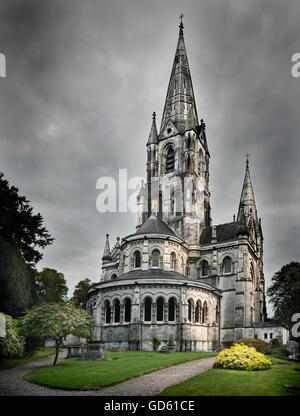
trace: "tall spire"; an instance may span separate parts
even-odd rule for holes
[[[108,263],[112,261],[111,251],[110,249],[109,238],[109,234],[106,234],[106,240],[103,255],[102,260],[103,264]]]
[[[258,221],[257,212],[254,194],[253,188],[250,176],[249,160],[249,156],[247,153],[246,158],[246,168],[243,186],[240,201],[237,218],[238,221],[242,221],[244,218],[248,218],[250,215],[256,222]]]
[[[153,112],[152,117],[152,123],[150,132],[148,140],[147,145],[154,144],[158,144],[158,136],[156,124],[156,114],[157,113]]]
[[[173,65],[172,69],[165,102],[160,130],[160,134],[162,134],[167,125],[170,119],[181,134],[186,130],[194,127],[199,124],[198,119],[191,77],[185,45],[183,31],[184,27],[182,22],[183,14],[180,15],[181,22],[179,26],[179,36]]]

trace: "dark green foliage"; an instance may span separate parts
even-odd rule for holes
[[[37,297],[35,285],[34,273],[30,266],[26,264],[16,247],[12,244],[7,242],[0,235],[0,311],[4,312],[9,315],[16,317],[20,316],[26,309],[32,307],[37,301]]]
[[[23,357],[25,341],[24,337],[20,336],[15,320],[13,320],[11,316],[4,314],[5,320],[5,324],[6,334],[5,338],[0,338],[0,357],[8,357],[12,358],[15,357]]]
[[[300,262],[292,262],[283,266],[280,271],[276,272],[272,279],[272,284],[267,291],[267,293],[273,306],[275,319],[284,322],[290,329],[293,324],[291,319],[293,314],[299,312],[300,298]]]
[[[48,268],[44,268],[41,272],[35,271],[35,277],[37,294],[40,302],[61,302],[66,301],[66,298],[68,290],[65,279],[63,274],[53,269]]]
[[[234,342],[233,345],[243,343],[248,346],[250,347],[254,347],[258,352],[264,353],[266,349],[269,345],[268,343],[264,341],[259,339],[246,338],[244,339],[240,339]]]
[[[288,357],[290,354],[288,350],[284,346],[268,344],[270,345],[266,348],[265,353],[267,355],[272,355],[277,356]]]
[[[90,287],[93,283],[92,284],[91,280],[86,278],[86,279],[80,281],[75,287],[72,300],[74,304],[84,309],[86,309],[86,304],[88,300],[88,291]]]
[[[54,240],[43,225],[43,219],[41,214],[33,214],[33,208],[29,206],[28,201],[25,196],[18,196],[18,189],[12,185],[10,188],[8,181],[4,179],[4,175],[0,172],[0,230],[2,236],[5,240],[14,244],[22,255],[25,261],[33,265],[37,263],[42,258],[42,254],[36,248],[44,248],[53,242]]]

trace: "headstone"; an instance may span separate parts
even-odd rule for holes
[[[86,345],[82,354],[81,360],[105,360],[106,358],[105,354],[103,350],[103,345],[101,342],[97,341],[88,341]]]
[[[299,359],[299,343],[295,341],[288,341],[287,345],[286,347],[289,352],[290,353],[289,358],[295,359]]]
[[[0,315],[0,337],[5,338],[6,336],[6,321],[5,317],[1,312]]]
[[[167,347],[169,351],[169,353],[174,353],[176,350],[176,343],[173,339],[173,336],[171,335],[170,334],[169,339],[167,345]]]

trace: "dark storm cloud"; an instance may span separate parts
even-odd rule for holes
[[[152,111],[157,111],[160,120],[177,40],[179,13],[184,12],[185,36],[199,116],[205,119],[211,156],[210,177],[213,224],[228,222],[237,211],[244,173],[245,153],[250,152],[251,172],[259,214],[262,218],[265,241],[265,272],[268,285],[272,274],[285,263],[299,258],[299,130],[299,96],[300,80],[291,77],[291,54],[300,51],[298,19],[300,9],[298,1],[215,1],[115,1],[7,1],[0,4],[0,51],[7,56],[7,78],[0,78],[0,111],[1,169],[8,180],[30,199],[36,210],[41,212],[50,231],[56,239],[55,244],[45,250],[40,267],[50,266],[64,272],[72,293],[75,284],[85,276],[98,281],[105,233],[109,232],[114,240],[117,235],[123,236],[135,230],[135,216],[131,213],[99,214],[96,209],[96,182],[99,176],[118,177],[118,168],[128,168],[128,177],[145,175],[145,145],[150,127]]]

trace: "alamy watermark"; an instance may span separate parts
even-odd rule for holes
[[[291,62],[294,62],[294,64],[291,69],[291,73],[294,78],[296,78],[300,77],[300,53],[294,53],[291,58]]]
[[[0,53],[0,77],[6,77],[6,58],[4,54],[2,53]]]
[[[294,313],[292,317],[292,322],[296,322],[292,327],[291,331],[292,335],[294,338],[298,338],[300,335],[300,313]]]
[[[201,196],[210,193],[205,187],[205,180],[201,177],[194,178],[177,176],[160,178],[152,176],[146,184],[143,177],[133,177],[128,180],[127,169],[119,169],[118,181],[111,177],[100,177],[97,181],[96,188],[101,191],[97,197],[96,204],[97,210],[102,213],[107,212],[148,212],[148,201],[151,201],[151,210],[155,212],[174,213],[179,212],[192,213],[196,202],[202,200]],[[148,191],[152,192],[148,199]]]

